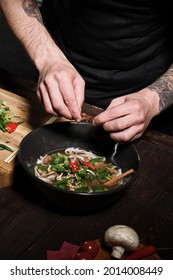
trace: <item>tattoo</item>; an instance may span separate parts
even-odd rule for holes
[[[159,108],[160,112],[161,112],[173,104],[173,63],[166,73],[161,76],[161,77],[148,87],[149,89],[158,93],[160,99],[159,104]]]
[[[43,23],[43,22],[41,14],[39,9],[35,0],[25,0],[22,2],[22,6],[25,12],[29,17],[33,17],[37,19],[37,21],[41,23],[42,25]]]

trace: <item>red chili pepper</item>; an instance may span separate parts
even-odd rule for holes
[[[156,248],[154,246],[150,245],[147,246],[142,248],[141,248],[135,251],[129,255],[125,256],[124,259],[127,260],[139,260],[149,256],[153,254],[154,252],[155,254]]]
[[[91,163],[83,161],[82,164],[90,169],[95,170],[97,169],[91,164]]]
[[[77,159],[71,159],[69,165],[69,166],[71,169],[73,173],[78,172],[79,168]]]
[[[71,159],[70,160],[69,166],[70,168],[73,167],[74,165],[78,165],[78,160],[75,158]]]
[[[5,130],[9,133],[11,133],[15,131],[18,125],[16,124],[18,123],[13,122],[11,123],[9,123],[5,125]]]
[[[72,170],[73,173],[78,172],[79,168],[79,166],[77,165],[73,165]]]

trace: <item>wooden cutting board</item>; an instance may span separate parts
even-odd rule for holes
[[[26,98],[20,96],[13,93],[0,88],[0,97],[4,102],[16,116],[20,116],[24,122],[18,126],[16,130],[12,133],[4,132],[0,130],[0,143],[9,146],[13,151],[19,148],[19,145],[21,141],[29,132],[35,128],[40,126],[52,120],[52,116],[46,114],[44,110],[37,99],[37,97],[33,94]],[[10,156],[11,152],[4,150],[0,150],[0,188],[10,186],[13,182],[14,169],[17,163],[17,157],[9,163],[6,163],[5,160]]]

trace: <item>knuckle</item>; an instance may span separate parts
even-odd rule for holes
[[[55,78],[59,81],[63,79],[69,79],[71,77],[71,73],[70,75],[69,71],[67,71],[64,69],[60,69],[59,71],[55,73]]]
[[[127,142],[131,139],[131,137],[130,133],[126,132],[125,131],[122,135],[122,141]]]
[[[144,112],[142,111],[140,112],[139,112],[138,116],[138,120],[140,120],[140,122],[144,122],[146,118]]]
[[[110,131],[110,128],[107,122],[103,124],[103,129],[106,131]],[[97,120],[96,119],[96,121],[97,121]]]
[[[121,131],[124,127],[123,122],[122,121],[118,121],[117,119],[116,124],[116,131]]]
[[[140,100],[135,99],[134,98],[132,102],[133,108],[135,111],[139,111],[141,109],[141,105],[139,101]]]
[[[67,106],[72,106],[74,103],[74,98],[71,96],[72,97],[68,96],[70,97],[66,97],[65,102]],[[75,108],[74,107],[74,109],[75,109]]]
[[[47,75],[44,80],[45,84],[47,84],[47,85],[51,82],[52,78],[52,76],[51,75]],[[41,83],[40,86],[41,88]]]
[[[69,75],[70,74],[66,71],[64,70],[66,69],[60,69],[57,73],[56,71],[56,75],[59,77],[61,77],[65,75]]]
[[[123,132],[119,134],[114,133],[116,134],[112,133],[111,132],[110,137],[115,140],[123,142],[127,142],[131,140],[131,136],[130,133],[126,132]]]

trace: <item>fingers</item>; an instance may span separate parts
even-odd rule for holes
[[[39,85],[37,90],[37,94],[45,109],[49,113],[55,115],[60,115],[70,119],[74,119],[78,121],[81,120],[81,108],[83,103],[84,97],[84,88],[85,84],[82,78],[77,76],[78,77],[73,78],[65,72],[62,74],[55,73],[52,75],[47,75],[44,80],[41,81]]]
[[[74,91],[75,89],[76,98],[78,102],[79,108],[83,108],[82,107],[84,100],[84,98],[85,84],[84,80],[79,77],[75,77],[77,78],[73,81]]]
[[[119,142],[129,142],[134,140],[140,137],[143,133],[143,126],[142,124],[140,125],[132,126],[128,128],[121,131],[114,132],[110,132],[110,138],[111,138],[116,141]]]
[[[142,122],[143,124],[143,118],[137,117],[138,116],[134,114],[130,114],[125,116],[114,119],[110,121],[105,121],[107,122],[103,123],[103,127],[105,131],[113,132],[114,131],[121,131],[126,129],[132,126],[141,124]]]
[[[134,101],[123,102],[119,104],[116,106],[110,106],[104,111],[95,117],[94,120],[95,125],[101,125],[112,120],[117,120],[122,117],[130,115],[137,112],[139,115],[141,112],[141,107],[139,102],[134,100]]]
[[[134,114],[129,114],[129,115],[122,117],[117,118],[116,120],[112,120],[104,123],[103,126],[104,130],[109,132],[110,133],[110,137],[115,140],[120,142],[123,141],[131,141],[135,139],[136,139],[137,135],[139,137],[145,129],[145,123],[143,118],[138,117]]]
[[[106,110],[94,118],[94,125],[102,125],[104,129],[110,133],[110,137],[116,141],[120,142],[131,141],[140,137],[145,130],[148,124],[151,119],[150,115],[150,111],[147,104],[143,98],[130,98],[126,96],[126,97],[113,101]]]
[[[44,82],[40,83],[39,87],[37,91],[37,94],[41,102],[47,113],[54,115],[61,115],[67,118],[71,119],[72,117],[72,116],[68,108],[64,103],[62,96],[59,90],[59,88],[55,82],[55,81],[50,82],[52,83],[51,90],[49,90],[49,89]]]
[[[80,96],[82,91],[79,92],[80,89],[81,91],[80,84],[79,78],[78,81],[72,80],[70,79],[72,78],[66,75],[62,75],[61,79],[58,78],[60,77],[56,75],[56,79],[58,82],[59,87],[59,91],[62,97],[62,101],[63,101],[65,106],[63,106],[62,102],[61,105],[62,106],[64,107],[66,106],[70,112],[73,119],[74,118],[76,120],[81,119],[81,106],[78,101],[77,96],[78,93]],[[75,90],[77,87],[78,92],[77,94],[76,91]],[[50,92],[51,94],[51,88],[49,88]],[[79,83],[79,86],[76,85]],[[75,83],[75,88],[74,86]],[[55,100],[54,101],[55,103]]]

